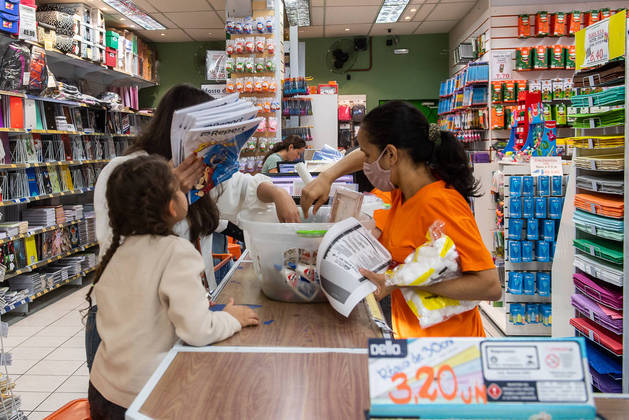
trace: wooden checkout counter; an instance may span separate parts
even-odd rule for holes
[[[261,321],[260,326],[244,329],[234,336],[216,345],[198,348],[178,344],[170,351],[125,415],[128,420],[169,419],[318,419],[365,419],[365,413],[369,408],[369,390],[367,348],[367,339],[386,336],[370,317],[367,305],[361,302],[347,319],[336,312],[327,303],[311,304],[297,304],[277,302],[267,299],[261,292],[251,263],[246,261],[246,252],[228,275],[214,296],[217,303],[224,305],[232,296],[237,304],[261,305],[256,309]],[[599,412],[608,420],[629,418],[629,399],[599,398],[596,402]]]

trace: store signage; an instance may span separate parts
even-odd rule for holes
[[[369,348],[370,415],[389,417],[441,417],[445,415],[454,418],[470,417],[489,418],[535,418],[545,412],[541,418],[572,418],[595,419],[595,412],[589,379],[584,338],[514,340],[509,338],[497,339],[473,338],[420,338],[404,340],[370,339]]]
[[[512,79],[513,66],[512,51],[492,51],[492,60],[491,64],[492,72],[492,80],[508,80]]]
[[[201,89],[210,95],[215,98],[219,98],[225,96],[226,96],[226,84],[203,84],[205,85],[201,85]]]
[[[24,40],[37,42],[36,12],[36,9],[32,7],[20,4],[19,7],[20,20],[19,23],[19,39]]]
[[[225,51],[215,50],[217,51],[207,50],[206,53],[206,80],[215,81],[221,81],[226,80],[227,76],[226,69],[225,67],[226,63],[227,55]]]
[[[560,176],[563,175],[562,161],[560,156],[548,156],[540,157],[532,156],[530,160],[530,168],[532,176],[552,176],[556,175]]]
[[[612,16],[588,27],[576,33],[575,37],[576,53],[576,69],[601,65],[613,59],[625,55],[626,10],[624,10]]]

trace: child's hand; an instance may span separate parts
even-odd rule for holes
[[[255,326],[259,324],[259,318],[257,314],[250,308],[246,306],[238,305],[234,305],[234,302],[233,298],[230,298],[229,303],[225,306],[224,311],[228,313],[238,320],[242,327]]]
[[[385,281],[385,274],[381,274],[375,273],[365,269],[359,269],[360,273],[364,276],[370,281],[377,286],[377,290],[374,295],[378,301],[382,300],[385,297],[391,293],[395,288],[395,286],[386,286]]]
[[[180,188],[184,193],[188,193],[204,174],[205,166],[202,159],[193,154],[191,154],[177,167],[172,170],[174,172],[180,184]]]
[[[285,190],[280,188],[276,188],[273,199],[275,205],[278,218],[281,223],[297,223],[301,222],[300,214],[298,209],[293,199]]]

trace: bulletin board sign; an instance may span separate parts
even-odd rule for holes
[[[594,24],[576,33],[575,37],[576,49],[576,67],[577,71],[583,68],[592,67],[604,64],[613,59],[625,55],[625,47],[626,9],[614,15]]]
[[[369,358],[370,416],[395,417],[448,418],[526,419],[533,418],[574,419],[594,419],[596,414],[591,387],[584,339],[580,337],[570,338],[527,339],[509,338],[492,339],[480,338],[432,338],[404,339],[369,339]]]

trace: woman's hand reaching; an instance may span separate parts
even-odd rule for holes
[[[381,274],[375,273],[365,269],[359,269],[360,273],[364,276],[376,286],[378,290],[373,294],[379,302],[381,300],[385,297],[391,293],[395,288],[395,286],[387,286],[385,283],[385,274]]]
[[[179,182],[181,190],[185,193],[188,193],[201,178],[204,173],[205,166],[202,159],[191,153],[180,165],[173,169],[173,171]]]
[[[301,219],[299,211],[292,197],[284,189],[277,188],[277,190],[274,194],[273,202],[275,203],[276,211],[278,218],[281,223],[299,223]]]

